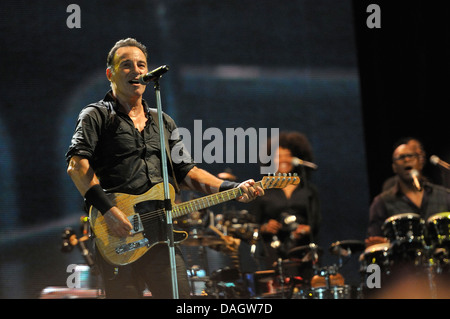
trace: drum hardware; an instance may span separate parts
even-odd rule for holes
[[[278,294],[279,298],[286,299],[284,298],[291,299],[295,290],[296,290],[298,286],[304,286],[306,282],[299,274],[302,270],[311,269],[311,263],[307,261],[295,260],[278,258],[276,262],[273,265],[273,269],[277,276],[279,288]]]
[[[208,246],[222,246],[226,244],[224,240],[216,237],[215,236],[203,235],[197,236],[199,235],[193,235],[195,236],[190,236],[180,244],[187,246],[210,247]]]
[[[280,279],[281,287],[281,297],[282,299],[284,298],[285,286],[284,288],[285,279],[283,269],[282,258],[278,258],[277,262],[278,266],[278,271]]]
[[[206,295],[206,288],[209,281],[209,268],[207,252],[206,248],[209,247],[220,247],[225,245],[225,242],[221,239],[215,236],[203,235],[198,235],[198,228],[193,228],[190,233],[187,239],[180,243],[182,246],[189,247],[198,248],[198,254],[202,268],[198,265],[193,265],[188,271],[188,278],[191,288],[191,293],[195,296],[199,295],[204,296]],[[188,260],[191,256],[190,252],[188,254]]]
[[[286,212],[284,212],[280,214],[280,218],[282,226],[282,230],[289,232],[295,231],[299,225],[300,224],[296,215],[291,214]]]
[[[270,244],[271,247],[275,249],[279,248],[281,244],[281,242],[277,236],[275,234],[273,237],[272,235],[272,240]]]
[[[78,237],[74,230],[70,227],[66,227],[61,235],[62,241],[61,251],[65,253],[71,252],[76,245],[80,249],[81,254],[87,265],[91,268],[91,272],[97,275],[99,271],[96,269],[94,259],[90,250],[87,244],[90,238],[90,234],[89,219],[87,216],[81,216],[80,220],[81,226],[82,237]]]
[[[280,288],[286,289],[279,275],[277,270],[273,269],[267,270],[258,271],[251,273],[244,274],[245,283],[249,292],[249,298],[260,299],[276,298],[278,299],[285,298],[285,291]]]
[[[329,248],[330,253],[338,256],[339,260],[339,268],[343,267],[344,262],[343,261],[344,256],[345,257],[349,257],[348,258],[357,253],[359,253],[363,252],[365,248],[365,244],[363,241],[357,240],[341,240],[343,241],[338,241],[331,244]]]
[[[311,261],[313,264],[313,266],[318,264],[319,259],[319,255],[323,254],[323,249],[313,243],[308,244],[310,245],[306,245],[295,247],[288,251],[287,255],[288,259],[293,260],[298,260],[304,262]]]
[[[218,229],[214,226],[213,225],[209,225],[209,228],[219,235],[221,240],[222,240],[228,250],[233,253],[237,251],[240,244],[240,240],[239,238],[235,238],[231,236],[227,236],[225,235]]]
[[[94,288],[98,291],[99,295],[102,293],[102,289],[96,287],[101,287],[101,282],[100,273],[90,249],[89,245],[89,241],[91,238],[91,234],[89,224],[89,218],[86,216],[80,216],[80,230],[83,236],[79,237],[71,227],[66,227],[63,231],[61,236],[62,240],[61,251],[64,253],[68,253],[73,251],[73,247],[77,246],[86,264],[80,264],[75,267],[74,271],[80,273],[80,276],[82,283],[81,289]]]
[[[225,244],[226,245],[222,245],[217,250],[222,252],[229,256],[233,265],[236,269],[240,269],[240,264],[238,252],[241,241],[239,238],[235,238],[231,236],[224,235],[221,231],[214,226],[210,224],[209,228],[219,235],[222,241],[223,240]]]
[[[363,252],[365,249],[365,244],[363,241],[357,240],[344,240],[342,241],[338,241],[332,244],[331,245],[329,249],[330,253],[340,256],[344,257],[348,257],[354,254]]]
[[[194,265],[187,269],[189,284],[190,284],[191,294],[193,296],[205,296],[207,295],[206,291],[208,281],[209,283],[209,278],[207,275],[206,271],[203,269],[198,265]]]
[[[259,227],[255,227],[253,233],[251,243],[250,241],[251,246],[250,251],[250,255],[253,259],[255,257],[256,249],[256,245],[259,239]]]
[[[217,299],[229,299],[244,298],[248,297],[247,289],[243,285],[241,279],[241,274],[239,270],[235,268],[225,267],[215,271],[211,274],[209,284],[208,282],[206,291],[208,295],[213,296]]]
[[[351,289],[349,285],[345,285],[345,281],[343,276],[338,272],[339,267],[335,265],[331,266],[327,266],[320,268],[316,269],[315,274],[311,280],[310,289],[303,290],[295,297],[301,299],[351,299]]]
[[[282,212],[280,216],[279,220],[281,224],[281,231],[286,232],[292,232],[296,230],[299,225],[298,219],[297,216],[286,212]],[[272,242],[271,240],[270,245],[273,249],[277,249],[281,246],[281,242],[276,234],[272,236]]]

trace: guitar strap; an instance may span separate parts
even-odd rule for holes
[[[176,193],[180,193],[180,188],[176,179],[175,173],[173,167],[170,151],[168,139],[169,139],[168,134],[164,134],[165,138],[165,147],[168,160],[171,170],[174,186]],[[157,128],[159,132],[159,124],[157,110],[152,108],[149,108],[151,114],[153,118],[154,122],[157,127]],[[165,125],[165,133],[169,133]],[[164,122],[164,117],[163,120]]]

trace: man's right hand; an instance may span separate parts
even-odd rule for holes
[[[132,226],[126,216],[118,207],[114,206],[103,215],[108,228],[114,236],[121,237],[125,237],[129,236]]]

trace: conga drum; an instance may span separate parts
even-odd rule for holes
[[[382,227],[385,236],[390,240],[394,258],[398,261],[414,261],[415,264],[417,259],[421,254],[425,246],[425,222],[418,214],[412,213],[405,213],[392,216],[386,219]]]
[[[435,264],[435,272],[442,274],[450,278],[450,212],[444,212],[433,215],[427,219],[427,239],[431,246],[432,252],[432,259]]]
[[[427,219],[427,236],[430,242],[435,248],[439,247],[444,249],[445,247],[450,248],[450,212],[444,212],[433,215]]]
[[[380,243],[367,247],[363,253],[360,258],[361,268],[361,272],[367,273],[367,267],[372,264],[375,264],[379,266],[381,271],[383,275],[390,275],[391,265],[392,267],[391,245],[388,243]]]

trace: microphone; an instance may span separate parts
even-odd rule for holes
[[[432,155],[430,158],[430,162],[434,165],[442,167],[448,170],[450,170],[450,164],[442,160],[437,156],[436,155]]]
[[[421,185],[418,178],[419,174],[419,173],[416,169],[412,169],[410,173],[413,179],[413,183],[416,189],[419,191],[422,189]]]
[[[318,168],[319,167],[315,164],[314,163],[302,160],[296,157],[294,157],[292,161],[292,164],[295,166],[303,166],[308,167],[314,170],[317,170]]]
[[[169,70],[169,67],[167,65],[163,65],[144,75],[141,75],[138,79],[139,83],[145,85],[146,85],[152,81],[154,81],[158,79],[165,73]]]

